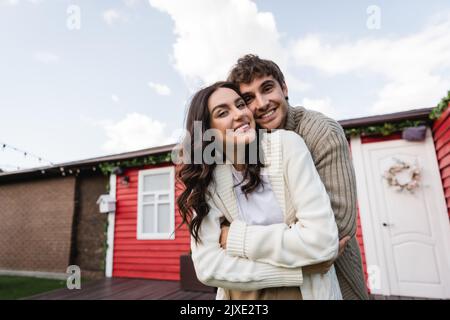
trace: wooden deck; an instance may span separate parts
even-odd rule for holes
[[[96,280],[83,284],[79,290],[60,289],[26,298],[29,300],[215,300],[215,293],[196,292],[190,291],[184,291],[180,289],[180,283],[177,281],[168,281],[124,278],[104,278],[106,279]]]

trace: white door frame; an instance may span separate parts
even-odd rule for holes
[[[367,174],[364,165],[365,160],[360,136],[351,138],[351,152],[356,175],[356,180],[358,196],[358,200],[365,251],[367,270],[369,276],[368,285],[372,294],[392,295],[388,274],[388,269],[386,258],[386,253],[382,243],[380,243],[380,238],[375,235],[384,234],[380,223],[372,212],[371,201],[375,200],[369,196],[370,188],[368,184]],[[450,228],[443,188],[441,187],[434,195],[438,211],[443,213],[438,218],[443,223],[439,223],[440,232],[444,240],[444,248],[447,255],[444,259],[450,267]],[[431,157],[431,165],[430,172],[435,172],[438,177],[438,181],[441,181],[437,158],[431,131],[427,129],[426,139],[424,142],[427,156]],[[403,140],[393,140],[373,143],[383,143],[383,146],[390,147],[402,147],[407,143],[411,143]],[[450,283],[447,282],[445,293],[450,299]]]
[[[113,264],[114,244],[115,222],[115,212],[109,212],[108,215],[107,239],[107,245],[105,261],[105,277],[111,278],[113,274]],[[117,176],[114,174],[110,174],[110,183],[109,181],[110,190],[109,195],[115,199],[117,199],[116,194],[116,186]]]

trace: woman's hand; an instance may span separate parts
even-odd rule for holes
[[[226,249],[227,237],[228,237],[229,225],[222,225],[221,228],[220,240],[220,244],[223,249]]]

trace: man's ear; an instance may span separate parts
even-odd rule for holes
[[[286,100],[288,100],[288,89],[286,84],[284,83],[281,85],[284,96],[285,96]]]

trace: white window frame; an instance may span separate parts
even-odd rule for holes
[[[175,175],[173,167],[165,167],[163,168],[140,170],[138,176],[138,197],[137,220],[137,240],[175,240],[175,207],[174,203],[175,199],[174,192],[175,186],[174,175]],[[158,204],[165,203],[169,203],[170,205],[169,211],[170,215],[169,228],[169,232],[165,233],[144,233],[142,229],[143,227],[143,210],[144,204],[149,204],[149,202],[143,202],[144,195],[154,195],[154,199],[153,203],[155,212],[154,217],[154,222],[157,226],[157,221],[158,217],[157,212]],[[170,190],[157,190],[150,192],[144,192],[144,176],[163,174],[169,173],[169,184]],[[168,195],[169,200],[159,201],[158,196],[161,195]]]

